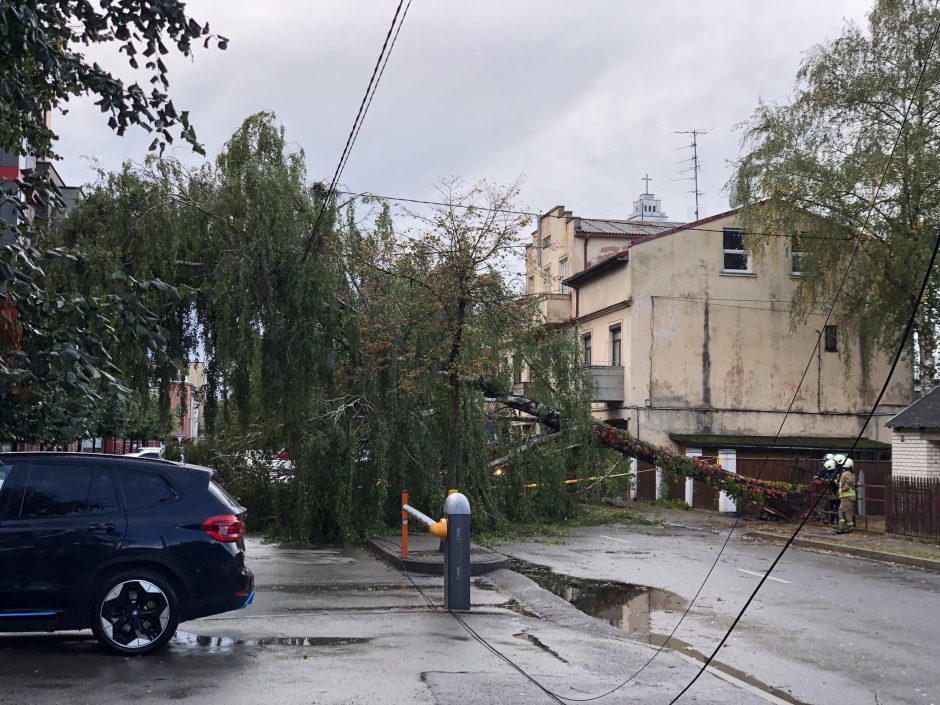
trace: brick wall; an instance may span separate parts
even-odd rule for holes
[[[917,431],[894,430],[892,438],[892,474],[898,476],[940,478],[940,443],[926,440]]]

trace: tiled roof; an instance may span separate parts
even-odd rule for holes
[[[661,221],[624,220],[594,219],[580,218],[576,232],[587,234],[617,235],[631,237],[655,234],[661,231],[675,228],[685,224],[680,222]]]
[[[887,426],[891,428],[900,428],[930,430],[940,430],[940,386],[932,390],[888,421]]]
[[[623,250],[575,274],[563,281],[564,284],[572,285],[606,271],[613,263],[627,261],[629,250],[635,246],[680,232],[688,232],[698,230],[700,226],[733,214],[736,209],[727,211],[692,222],[679,224],[667,222],[654,223],[639,221],[588,221],[594,223],[614,223],[653,226],[660,226],[656,229],[651,229],[644,233],[632,236],[624,245]]]

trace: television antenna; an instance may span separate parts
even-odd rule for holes
[[[691,135],[691,143],[678,149],[690,149],[693,155],[688,159],[679,162],[679,164],[690,164],[690,166],[681,172],[683,174],[691,174],[691,176],[678,179],[676,181],[689,181],[693,182],[693,189],[689,192],[694,195],[695,203],[695,221],[699,220],[699,197],[705,193],[699,190],[699,183],[698,178],[701,165],[698,156],[697,148],[698,144],[698,137],[708,134],[713,128],[706,129],[708,130],[694,129],[682,131],[675,131],[675,134]]]

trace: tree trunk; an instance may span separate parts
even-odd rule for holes
[[[447,490],[457,489],[457,475],[460,453],[460,382],[452,377],[449,387],[449,409],[447,447]]]
[[[651,464],[676,476],[694,478],[726,492],[740,502],[738,509],[742,510],[750,502],[757,502],[779,515],[792,519],[797,517],[804,508],[802,501],[806,499],[800,495],[796,488],[785,483],[773,483],[728,472],[719,466],[700,459],[681,456],[669,450],[638,439],[627,432],[600,421],[595,421],[592,430],[593,441],[598,445]],[[536,416],[556,432],[561,427],[558,413],[534,400],[519,396],[509,396],[501,400],[509,407]],[[486,382],[479,382],[479,386],[486,387]]]
[[[461,296],[458,301],[452,345],[448,360],[449,398],[447,452],[447,490],[458,489],[458,469],[460,454],[460,397],[462,384],[458,369],[462,345],[462,338],[468,302],[465,297]]]

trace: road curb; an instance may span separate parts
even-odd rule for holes
[[[794,546],[811,550],[836,552],[879,561],[906,565],[920,568],[940,573],[940,561],[931,559],[909,556],[843,544],[802,538],[796,538],[793,542]],[[766,541],[781,545],[786,543],[787,537],[772,533],[753,531],[742,535],[742,538]]]
[[[401,549],[400,544],[388,539],[378,538],[368,539],[366,546],[381,559],[397,569],[405,568],[409,572],[444,576],[444,560],[443,553],[423,551],[414,553],[403,560],[400,553]],[[471,576],[477,576],[500,569],[509,568],[510,559],[506,556],[494,552],[471,543]]]

